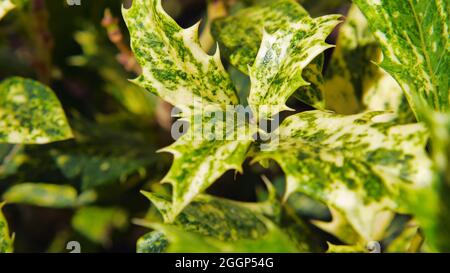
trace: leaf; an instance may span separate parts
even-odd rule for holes
[[[197,233],[185,231],[185,230],[173,226],[153,224],[153,227],[163,232],[167,237],[169,244],[167,252],[174,253],[203,253],[210,252],[217,253],[221,252],[232,253],[293,253],[298,252],[294,244],[282,231],[269,224],[269,230],[264,236],[255,240],[247,239],[242,239],[231,242],[225,242],[212,237],[201,235]]]
[[[284,104],[287,100],[299,87],[309,85],[302,77],[303,71],[308,64],[323,51],[332,46],[325,43],[325,39],[339,22],[340,15],[328,15],[313,19],[309,17],[304,17],[281,28],[272,33],[265,31],[263,35],[262,43],[254,64],[249,69],[250,73],[251,85],[250,95],[248,100],[253,112],[257,114],[258,118],[268,119],[272,116],[284,110],[291,110]]]
[[[0,2],[0,20],[10,11],[15,8],[15,7],[14,3],[10,0],[2,0],[2,2]]]
[[[413,115],[410,110],[407,102],[400,87],[392,77],[372,62],[381,60],[381,51],[378,44],[370,31],[367,21],[357,6],[352,5],[349,11],[345,22],[340,28],[339,34],[329,67],[326,72],[326,80],[324,88],[327,108],[341,114],[355,114],[364,111],[376,111],[387,110],[397,112],[402,122],[414,121]]]
[[[365,248],[360,246],[361,245],[336,245],[329,243],[328,244],[328,248],[327,253],[365,253],[369,252]]]
[[[9,203],[18,203],[43,207],[60,208],[68,208],[76,206],[77,202],[77,191],[73,187],[66,185],[60,185],[40,183],[22,183],[10,187],[3,195],[3,199]]]
[[[401,86],[418,120],[422,119],[418,108],[425,104],[431,109],[444,112],[450,110],[449,91],[449,81],[448,72],[450,68],[450,54],[448,24],[449,26],[449,1],[441,0],[432,1],[426,0],[412,0],[396,1],[382,0],[370,1],[354,0],[369,21],[369,25],[381,46],[383,53],[383,60],[380,66],[393,76]]]
[[[123,16],[130,32],[131,46],[138,61],[144,71],[134,82],[182,110],[184,114],[193,109],[194,105],[225,110],[225,106],[238,104],[238,98],[231,82],[221,63],[219,49],[214,56],[207,55],[202,49],[198,40],[198,24],[184,30],[163,10],[160,0],[135,0],[130,9],[122,9]]]
[[[432,177],[431,164],[425,152],[424,147],[427,140],[427,132],[421,124],[397,125],[393,120],[396,116],[377,112],[369,112],[357,115],[343,116],[321,111],[308,111],[287,118],[271,136],[271,140],[259,154],[255,157],[254,161],[273,159],[281,166],[287,177],[285,199],[295,190],[304,193],[343,213],[353,227],[366,241],[371,241],[377,214],[387,210],[400,209],[404,205],[398,193],[402,188],[425,188],[430,186]]]
[[[0,179],[7,177],[16,173],[21,165],[27,159],[23,153],[23,149],[22,145],[4,144],[0,144]]]
[[[198,252],[197,248],[194,244],[200,244],[199,247],[206,247],[202,241],[207,241],[212,240],[213,244],[217,244],[216,247],[224,249],[215,251],[239,251],[239,248],[234,250],[232,246],[236,243],[237,247],[249,247],[248,251],[254,252],[264,251],[265,250],[250,249],[249,243],[263,241],[262,245],[263,249],[282,252],[296,247],[293,241],[286,241],[287,236],[281,234],[279,229],[264,216],[273,217],[277,212],[273,210],[274,194],[273,189],[269,189],[269,198],[266,202],[254,203],[237,202],[207,195],[199,195],[182,211],[171,225],[162,225],[143,221],[143,225],[152,228],[156,228],[157,232],[148,233],[142,237],[138,242],[138,251],[149,252],[161,252],[166,251],[167,245],[169,250],[176,248],[183,252],[189,251]],[[171,208],[171,204],[169,200],[163,196],[148,192],[142,192],[157,208],[166,220],[167,214]],[[195,236],[199,242],[195,242],[191,245],[179,245],[179,240],[185,240],[184,236]],[[173,239],[168,232],[166,237],[166,227],[170,232],[173,226],[181,231],[180,238]],[[281,246],[277,251],[277,246],[267,238],[275,237],[279,237]]]
[[[86,26],[84,30],[75,33],[74,37],[83,50],[83,54],[78,56],[74,56],[70,58],[71,65],[85,67],[100,74],[105,83],[104,86],[105,91],[107,92],[132,113],[143,116],[148,119],[152,118],[154,114],[157,102],[155,96],[144,89],[132,83],[127,80],[127,74],[116,59],[115,52],[111,50],[102,35],[92,26]]]
[[[5,203],[0,203],[0,253],[12,253],[13,251],[13,246],[14,238],[11,237],[9,231],[8,224],[2,212],[2,209]]]
[[[32,144],[40,144],[64,140],[68,139],[73,137],[72,133],[61,105],[53,92],[47,87],[35,81],[18,77],[14,77],[5,80],[0,83],[0,142]]]
[[[198,194],[204,191],[224,173],[229,170],[234,169],[242,173],[242,164],[246,157],[249,148],[253,141],[253,134],[257,132],[254,125],[248,124],[244,121],[239,119],[234,123],[238,114],[232,111],[227,113],[217,112],[211,116],[203,115],[195,116],[191,118],[189,131],[178,139],[175,143],[161,150],[173,154],[174,160],[172,165],[169,171],[162,181],[171,184],[173,189],[172,194],[172,206],[171,211],[168,215],[168,219],[173,220],[180,211]],[[231,117],[225,120],[224,115]]]
[[[240,10],[235,14],[222,19],[215,20],[212,26],[212,33],[217,40],[226,57],[230,60],[231,64],[238,68],[242,73],[249,74],[249,69],[255,61],[263,38],[263,31],[273,33],[280,29],[290,29],[295,24],[301,20],[312,20],[304,9],[293,0],[279,0],[275,1],[266,1],[250,7]],[[323,59],[321,57],[316,59],[303,70],[303,77],[313,85],[306,86],[297,92],[298,98],[308,104],[318,108],[323,108],[322,95],[322,90],[319,88],[322,80],[321,72]]]
[[[206,195],[199,195],[181,212],[172,224],[185,230],[216,238],[225,241],[231,241],[246,238],[255,239],[265,234],[267,230],[265,223],[261,218],[262,214],[256,210],[249,208],[250,204],[262,206],[265,204],[236,202]],[[171,207],[171,203],[164,197],[148,192],[142,192],[158,209],[163,216],[166,222],[170,223],[168,217]]]
[[[166,237],[163,232],[157,231],[153,231],[144,235],[138,239],[136,248],[136,252],[139,253],[160,253],[164,252],[167,248],[169,242],[168,242]]]
[[[109,185],[114,183],[123,182],[129,177],[136,174],[141,178],[147,177],[147,168],[156,162],[155,153],[156,149],[153,145],[153,141],[148,134],[143,133],[148,129],[136,128],[132,127],[126,122],[112,116],[109,116],[110,120],[99,120],[96,122],[90,122],[82,118],[74,119],[72,123],[76,137],[76,140],[58,143],[44,147],[44,150],[50,154],[50,157],[64,176],[78,185],[81,184],[82,191]],[[45,151],[39,150],[35,154],[41,154]]]
[[[88,206],[78,209],[72,219],[72,226],[75,231],[87,238],[94,243],[106,245],[106,244],[110,243],[111,233],[114,229],[122,230],[128,226],[128,215],[124,209],[112,207],[102,207]]]

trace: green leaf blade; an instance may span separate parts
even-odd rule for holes
[[[54,93],[47,87],[35,81],[18,77],[12,77],[0,83],[0,142],[12,143],[35,144],[42,144],[52,142],[65,140],[73,137],[73,135],[61,105]]]

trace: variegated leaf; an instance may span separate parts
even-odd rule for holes
[[[12,77],[0,83],[0,142],[13,143],[36,144],[41,144],[68,139],[73,137],[72,133],[65,115],[60,103],[54,93],[47,87],[35,81],[18,77]]]
[[[5,203],[0,203],[0,253],[12,253],[13,251],[13,242],[14,240],[15,239],[11,238],[9,229],[8,224],[5,217],[2,212],[3,207]]]
[[[163,9],[161,5],[161,0],[134,0],[130,9],[123,9],[123,16],[130,32],[132,49],[143,70],[143,72],[134,82],[182,110],[184,114],[193,109],[194,105],[225,110],[225,106],[238,104],[238,98],[231,82],[221,63],[219,49],[214,56],[210,56],[203,51],[198,40],[198,24],[186,29],[181,28]]]
[[[449,26],[450,22],[449,12],[450,6],[449,2],[445,0],[401,0],[397,1],[383,0],[354,0],[369,21],[369,25],[381,46],[383,53],[383,60],[380,66],[396,79],[404,91],[417,117],[421,120],[421,114],[417,111],[420,103],[438,111],[450,111],[450,105],[449,93],[450,83],[448,73],[450,66]]]
[[[274,115],[284,110],[291,110],[285,104],[287,100],[299,87],[309,85],[302,77],[303,71],[308,64],[323,51],[332,46],[325,43],[325,39],[339,22],[340,15],[329,15],[313,19],[309,17],[304,17],[295,22],[292,22],[272,33],[265,31],[263,35],[262,42],[253,66],[249,68],[251,83],[251,88],[248,101],[251,108],[258,118],[269,119]]]
[[[405,187],[420,188],[430,186],[432,177],[429,160],[424,149],[427,138],[426,130],[421,124],[399,125],[392,121],[396,116],[377,112],[370,112],[349,116],[343,116],[321,111],[310,111],[301,113],[287,118],[272,135],[271,140],[254,160],[274,159],[281,167],[287,176],[286,199],[293,191],[299,191],[325,203],[343,213],[356,231],[367,241],[371,240],[377,215],[385,210],[403,209],[403,203],[398,195],[399,190]]]
[[[167,237],[169,243],[167,252],[176,253],[203,253],[210,252],[217,253],[221,252],[230,253],[293,253],[297,252],[295,245],[285,233],[268,222],[268,231],[264,236],[254,240],[250,239],[241,239],[230,242],[223,241],[215,238],[184,230],[175,226],[162,225],[158,224],[152,224],[152,227],[164,233]]]
[[[190,127],[187,133],[182,136],[173,144],[161,150],[170,153],[174,156],[174,161],[167,175],[163,178],[162,182],[168,182],[173,186],[172,194],[173,201],[171,211],[168,215],[168,219],[173,220],[180,211],[198,194],[202,192],[207,188],[226,171],[234,169],[240,172],[242,171],[241,165],[245,159],[249,148],[253,141],[253,134],[257,132],[254,125],[250,124],[239,118],[235,119],[239,115],[235,112],[230,112],[224,113],[220,111],[213,113],[209,116],[206,114],[193,116],[190,120]],[[231,114],[235,118],[230,118]],[[232,122],[236,119],[236,123]]]
[[[183,252],[190,251],[207,251],[205,243],[209,241],[212,245],[210,250],[217,248],[217,252],[228,251],[234,252],[246,249],[250,252],[268,251],[270,249],[275,252],[284,252],[290,249],[295,251],[295,245],[271,222],[262,215],[270,204],[270,199],[265,203],[251,203],[237,202],[201,194],[180,213],[172,225],[161,225],[153,223],[144,224],[161,232],[152,232],[142,237],[138,242],[138,249],[148,252],[177,251]],[[143,192],[152,202],[166,219],[172,204],[166,198],[152,193]],[[271,245],[268,240],[274,236],[281,240],[278,244]],[[189,238],[194,239],[193,244],[180,244],[179,240],[189,240]],[[251,242],[259,244],[260,240],[262,249],[250,248]],[[173,237],[175,229],[179,237]]]
[[[245,74],[249,73],[248,69],[255,61],[263,36],[264,28],[268,33],[272,33],[280,29],[288,29],[290,24],[298,22],[302,18],[309,18],[308,13],[297,3],[293,0],[278,0],[276,1],[263,1],[250,7],[240,10],[231,16],[215,20],[212,25],[212,34],[218,41],[223,53],[235,67]],[[297,98],[306,103],[312,106],[320,109],[324,108],[323,96],[321,88],[322,82],[322,74],[323,56],[320,56],[303,70],[303,78],[312,85],[307,86],[296,92]]]
[[[38,183],[22,183],[10,187],[3,195],[3,199],[9,203],[18,203],[39,206],[57,208],[67,208],[76,206],[77,202],[77,191],[73,187],[66,185],[62,185]]]
[[[378,111],[387,110],[397,112],[403,122],[412,120],[413,115],[410,110],[405,97],[400,87],[394,79],[376,65],[374,61],[379,62],[381,55],[381,51],[378,44],[372,34],[365,18],[357,6],[352,5],[349,11],[345,22],[340,28],[339,34],[330,64],[326,72],[326,82],[324,88],[327,108],[341,114],[355,114],[364,111]]]

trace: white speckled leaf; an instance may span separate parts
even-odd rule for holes
[[[383,60],[380,66],[396,79],[404,91],[417,117],[421,119],[421,115],[418,111],[419,104],[428,105],[429,108],[441,111],[450,111],[450,101],[449,96],[450,80],[448,73],[450,66],[449,25],[450,21],[449,13],[450,3],[446,0],[402,0],[398,1],[384,0],[355,0],[355,2],[367,18],[370,26],[383,51]]]
[[[261,46],[254,64],[250,69],[251,88],[248,101],[253,111],[258,117],[267,119],[281,111],[290,109],[285,104],[288,98],[300,87],[308,84],[302,77],[303,69],[316,57],[322,52],[332,46],[325,43],[325,39],[339,22],[340,15],[329,15],[317,18],[303,17],[296,22],[289,25],[272,33],[264,32]]]
[[[22,183],[10,187],[3,195],[3,199],[10,203],[18,203],[31,205],[44,207],[63,208],[74,207],[77,203],[77,191],[72,186],[66,185],[62,185],[38,183]]]
[[[214,116],[208,117],[205,115],[192,117],[190,123],[191,125],[187,133],[179,138],[175,143],[161,150],[168,152],[174,155],[174,160],[170,170],[162,181],[170,183],[173,187],[173,203],[170,214],[168,212],[168,219],[173,220],[180,211],[198,194],[202,192],[224,173],[228,170],[236,169],[234,170],[243,171],[241,165],[245,159],[249,148],[253,141],[253,135],[256,131],[255,126],[241,121],[231,126],[228,118],[227,122],[216,119]],[[211,129],[212,135],[208,133]],[[197,120],[202,120],[202,124]]]
[[[232,201],[207,195],[199,195],[182,211],[171,225],[162,225],[145,222],[144,225],[157,229],[160,233],[150,233],[141,238],[138,242],[138,249],[142,252],[194,252],[205,251],[234,252],[238,251],[253,252],[271,251],[276,252],[288,252],[296,250],[295,244],[278,228],[261,213],[271,201],[259,203],[249,203]],[[147,196],[166,219],[167,213],[171,208],[170,202],[163,197],[152,193],[142,192]],[[192,239],[191,243],[186,243]]]
[[[214,56],[210,56],[203,51],[198,40],[198,24],[186,29],[181,28],[163,9],[160,0],[134,0],[131,9],[123,9],[123,16],[130,32],[132,49],[143,70],[143,72],[134,82],[182,110],[185,114],[197,104],[198,106],[218,108],[225,110],[225,106],[238,104],[238,99],[233,85],[221,62],[219,49]]]
[[[13,238],[11,238],[7,221],[2,212],[2,209],[5,203],[0,203],[0,253],[12,253],[13,251]]]
[[[14,77],[5,80],[0,83],[0,142],[11,143],[40,144],[69,139],[73,137],[72,133],[65,115],[60,103],[52,90],[38,82],[29,79],[25,79],[18,77]]]
[[[273,159],[281,166],[287,177],[286,199],[293,191],[300,191],[342,212],[356,231],[365,239],[369,241],[373,232],[377,214],[384,210],[403,209],[403,204],[397,195],[400,188],[409,187],[413,188],[428,187],[431,183],[431,163],[427,156],[424,148],[427,138],[426,129],[421,124],[399,125],[392,121],[395,117],[381,112],[369,112],[357,115],[343,116],[321,111],[310,111],[301,113],[287,118],[273,134],[270,143],[256,156],[255,160]]]
[[[273,33],[280,29],[289,29],[291,24],[293,24],[304,18],[310,18],[306,10],[293,0],[278,0],[274,1],[263,1],[247,8],[243,9],[232,15],[221,19],[215,20],[212,26],[212,32],[219,44],[225,56],[229,59],[230,63],[239,69],[242,73],[249,74],[249,67],[251,67],[255,61],[263,36],[264,29],[269,33]],[[322,85],[322,74],[323,56],[321,55],[315,59],[312,63],[306,66],[302,74],[306,82],[312,85],[304,86],[295,93],[298,99],[310,105],[319,109],[324,109]]]
[[[375,111],[388,110],[397,112],[401,119],[408,121],[413,115],[400,87],[395,80],[372,62],[378,62],[381,57],[381,51],[378,44],[372,34],[365,18],[357,6],[352,5],[346,17],[346,22],[339,28],[339,34],[329,67],[326,72],[326,81],[324,87],[326,103],[327,108],[341,114],[355,114],[364,111]]]

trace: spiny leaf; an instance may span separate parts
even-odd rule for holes
[[[329,15],[313,19],[309,17],[304,17],[295,22],[289,23],[288,26],[279,29],[272,33],[265,31],[263,35],[262,43],[254,64],[250,69],[251,88],[249,98],[249,104],[253,112],[260,118],[267,119],[276,114],[284,110],[291,110],[285,104],[287,100],[299,87],[309,85],[302,77],[303,71],[308,64],[323,51],[332,46],[325,43],[325,39],[339,22],[339,15]]]
[[[228,170],[234,169],[242,172],[241,166],[246,157],[247,151],[253,141],[253,135],[256,131],[254,125],[248,124],[241,120],[237,120],[235,124],[231,124],[235,118],[224,118],[219,116],[230,114],[233,117],[236,113],[234,112],[228,113],[217,112],[211,116],[203,115],[195,116],[190,119],[190,127],[187,133],[179,138],[174,144],[161,150],[174,154],[174,160],[170,170],[162,181],[170,183],[173,187],[172,198],[172,206],[171,211],[168,215],[168,219],[173,220],[176,216],[195,196],[203,191],[207,188],[224,173]]]
[[[2,209],[5,203],[0,203],[0,253],[12,253],[13,251],[13,238],[11,238],[9,230],[7,221],[2,212]]]
[[[287,118],[273,134],[265,150],[256,156],[255,161],[270,159],[277,161],[287,176],[285,199],[294,191],[300,191],[342,212],[357,232],[369,242],[371,239],[377,214],[385,210],[399,209],[403,204],[397,194],[400,188],[406,187],[417,188],[430,187],[431,180],[430,162],[426,155],[424,148],[427,138],[426,131],[421,124],[398,125],[392,120],[395,116],[377,112],[370,112],[349,116],[343,116],[321,111],[308,111]]]
[[[290,24],[298,22],[301,18],[309,18],[308,13],[298,4],[292,0],[279,0],[275,1],[264,1],[253,6],[240,10],[231,16],[216,20],[212,23],[212,34],[218,40],[219,44],[225,55],[235,67],[245,74],[249,73],[249,69],[255,61],[263,36],[263,29],[270,33],[276,32],[279,29],[286,29],[290,27]],[[297,92],[297,98],[310,105],[320,109],[324,109],[322,90],[320,89],[322,82],[322,72],[323,56],[320,56],[304,69],[303,76],[311,85],[305,86]]]
[[[329,243],[328,244],[328,248],[327,253],[366,253],[369,251],[363,247],[359,245],[336,245]]]
[[[77,203],[77,191],[73,187],[66,185],[61,185],[38,183],[22,183],[10,187],[3,195],[3,199],[10,203],[18,203],[39,206],[57,208],[66,208],[75,206]]]
[[[412,121],[413,117],[405,97],[400,87],[394,79],[372,62],[380,60],[381,55],[381,51],[378,44],[370,31],[367,21],[357,6],[352,5],[349,11],[345,22],[340,28],[339,34],[330,64],[326,72],[326,80],[324,88],[327,108],[341,114],[355,114],[364,111],[374,111],[389,110],[397,112],[402,122]]]
[[[12,77],[0,83],[0,142],[13,143],[36,144],[41,144],[68,139],[73,137],[72,133],[61,105],[53,92],[47,87],[35,81],[18,77]]]
[[[238,104],[238,99],[231,81],[221,63],[219,49],[214,56],[207,55],[202,49],[198,40],[198,24],[184,30],[163,10],[160,0],[134,0],[131,9],[123,9],[123,15],[130,32],[132,48],[137,59],[142,68],[143,72],[134,82],[159,96],[163,99],[186,112],[194,108],[194,104],[201,106],[225,109],[226,105]]]
[[[366,1],[362,0],[355,0],[355,2],[367,18],[370,26],[383,51],[383,60],[380,66],[396,79],[404,91],[412,108],[419,120],[421,119],[418,107],[422,104],[439,111],[450,111],[449,87],[450,88],[448,73],[450,66],[449,25],[450,21],[449,12],[449,2],[445,0],[405,0],[401,1],[379,0]]]

